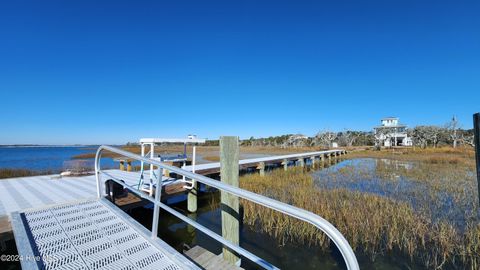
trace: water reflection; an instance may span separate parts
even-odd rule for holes
[[[417,212],[435,221],[446,220],[462,230],[468,221],[478,218],[479,214],[476,202],[477,198],[474,175],[470,168],[455,166],[427,164],[417,162],[413,162],[385,159],[362,158],[343,161],[324,170],[314,172],[313,176],[317,179],[316,183],[319,188],[329,189],[338,188],[344,188],[355,191],[372,193],[400,201],[409,203]]]

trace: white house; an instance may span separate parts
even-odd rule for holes
[[[406,129],[406,125],[404,125],[399,122],[399,118],[395,117],[389,117],[381,119],[381,125],[374,128],[374,132],[376,140],[376,145],[388,147],[393,146],[412,146],[413,144],[411,137],[408,136]]]

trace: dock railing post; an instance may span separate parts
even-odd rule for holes
[[[149,191],[149,195],[152,196],[153,194],[153,180],[154,176],[153,175],[154,171],[154,167],[153,164],[150,164],[150,174]],[[153,159],[155,155],[154,152],[154,143],[151,143],[150,146],[150,159]]]
[[[480,113],[477,113],[473,115],[474,127],[474,139],[475,151],[476,163],[477,181],[477,185],[479,200],[479,205],[480,203]]]
[[[159,204],[161,200],[162,184],[162,179],[163,169],[159,167],[158,172],[159,176],[157,177],[157,181],[155,191],[155,199],[153,216],[152,227],[152,233],[151,238],[154,239],[157,237],[158,233],[159,214],[160,208]]]
[[[220,169],[221,181],[227,184],[237,187],[239,186],[239,138],[235,136],[222,136],[220,139]],[[221,191],[221,195],[222,237],[235,244],[239,245],[239,199],[238,197],[223,191]],[[235,253],[233,253],[228,249],[224,247],[223,250],[223,259],[235,265],[238,262],[239,258]]]

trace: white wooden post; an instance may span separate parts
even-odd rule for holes
[[[187,197],[187,207],[189,212],[196,212],[198,208],[197,205],[198,186],[197,182],[193,179],[191,179],[192,183],[192,189],[189,190]],[[192,172],[195,173],[196,155],[196,146],[193,146],[192,161]]]
[[[149,195],[152,196],[153,194],[153,166],[154,168],[153,164],[150,164],[150,179],[149,188],[150,186]],[[154,157],[154,143],[151,143],[150,146],[150,158],[153,159]]]

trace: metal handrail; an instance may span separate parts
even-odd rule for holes
[[[351,247],[348,242],[344,237],[333,225],[323,218],[306,210],[286,204],[276,200],[236,187],[232,186],[205,176],[186,171],[180,168],[168,165],[161,162],[110,146],[102,145],[97,150],[95,161],[95,168],[97,184],[97,194],[99,198],[103,195],[102,189],[100,172],[100,161],[103,150],[107,150],[121,155],[127,157],[155,165],[160,169],[166,169],[220,190],[261,205],[309,223],[315,226],[326,234],[335,244],[339,250],[349,270],[355,270],[359,269],[359,265],[355,255]],[[227,240],[200,224],[186,217],[177,211],[160,202],[159,192],[156,192],[154,199],[117,180],[113,179],[116,182],[131,190],[137,195],[152,202],[156,208],[160,207],[169,212],[220,242],[229,248],[267,269],[279,269],[269,263],[237,245]],[[157,191],[161,191],[161,180],[159,179],[157,186]],[[156,237],[157,233],[152,230],[152,234]],[[153,218],[158,220],[158,214]]]

